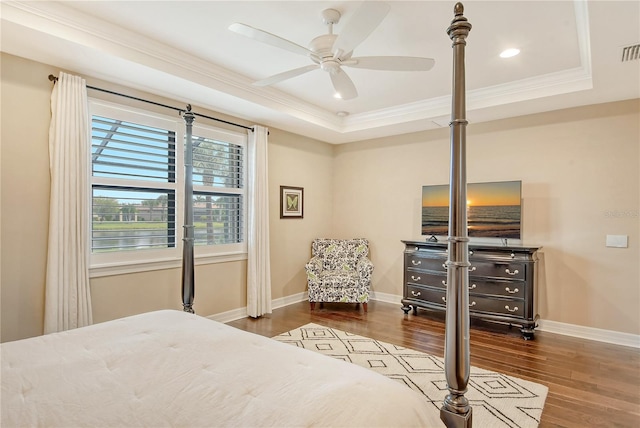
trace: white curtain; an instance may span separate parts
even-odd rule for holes
[[[268,133],[267,128],[256,125],[249,133],[247,154],[248,166],[248,231],[247,236],[248,250],[247,273],[247,314],[252,317],[257,317],[271,312],[271,290],[269,236],[269,213],[268,176],[267,137]]]
[[[51,178],[49,232],[46,283],[44,332],[49,333],[90,325],[92,321],[92,315],[88,271],[88,241],[89,197],[88,193],[89,163],[88,155],[90,136],[88,106],[86,86],[84,79],[61,72],[52,92],[51,99],[52,118],[49,133],[50,174]]]

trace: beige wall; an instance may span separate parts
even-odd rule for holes
[[[640,335],[639,213],[640,119],[639,99],[534,115],[468,126],[468,182],[522,180],[524,244],[543,246],[539,290],[539,312],[542,319]],[[334,204],[335,232],[341,235],[366,236],[372,241],[372,255],[375,266],[373,287],[376,292],[402,295],[402,239],[425,239],[420,236],[420,201],[422,185],[448,183],[449,128],[433,131],[343,145],[337,148],[334,167],[336,184]],[[629,248],[605,248],[606,234],[629,235]]]
[[[44,281],[46,264],[48,224],[49,188],[48,125],[50,115],[49,97],[51,84],[45,77],[52,71],[49,67],[2,54],[0,91],[1,99],[0,184],[1,188],[0,223],[1,337],[2,341],[11,340],[42,334],[43,329]]]
[[[271,265],[272,297],[277,299],[306,291],[306,275],[304,268],[310,257],[310,244],[313,239],[320,236],[329,236],[331,232],[333,205],[333,146],[274,129],[269,135],[269,170]],[[303,219],[294,218],[280,219],[280,189],[282,185],[304,188],[303,209]]]
[[[2,53],[2,90],[1,195],[0,215],[1,223],[1,341],[8,341],[42,334],[43,323],[49,199],[48,130],[50,119],[49,101],[52,85],[46,76],[59,73],[57,68]],[[306,288],[304,265],[309,256],[310,241],[317,233],[326,234],[330,230],[332,209],[332,145],[274,129],[269,136],[269,169],[272,253],[272,293],[274,299],[304,292]],[[90,280],[94,322],[100,322],[120,317],[163,308],[181,309],[180,268],[94,278]],[[195,266],[196,294],[194,305],[196,312],[205,316],[239,309],[246,306],[246,260]],[[305,218],[301,220],[279,220],[279,188],[280,184],[305,187]],[[89,78],[88,84],[176,106],[183,104]],[[216,112],[208,112],[194,106],[194,111],[245,124],[251,124]],[[91,90],[90,96],[121,103],[127,100]],[[144,105],[166,115],[168,110]]]
[[[540,288],[540,315],[546,320],[639,334],[640,280],[638,268],[639,208],[639,109],[638,100],[576,109],[468,126],[469,181],[523,180],[524,242],[544,246]],[[402,239],[419,239],[421,185],[448,181],[449,132],[445,129],[335,146],[272,128],[269,139],[269,169],[272,294],[275,300],[306,291],[304,263],[308,260],[312,238],[365,236],[371,240],[375,291],[399,296],[402,292]],[[45,76],[58,73],[58,68],[2,54],[2,109],[0,237],[1,311],[1,341],[7,341],[42,334],[49,198],[48,145],[50,83]],[[91,279],[91,290],[95,322],[160,308],[180,308],[180,268]],[[197,266],[195,310],[200,314],[209,315],[243,308],[246,303],[246,261]],[[304,219],[279,219],[279,185],[305,187]],[[604,247],[605,234],[629,234],[629,249],[616,249]],[[87,83],[174,105],[181,104],[96,80]],[[605,215],[609,212],[628,213],[617,217]]]

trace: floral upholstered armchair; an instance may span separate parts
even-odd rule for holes
[[[367,309],[373,265],[368,256],[369,251],[368,240],[362,238],[345,240],[335,239],[315,239],[312,244],[312,258],[305,266],[308,282],[310,307],[313,311],[316,302],[329,302],[362,303],[365,313]]]

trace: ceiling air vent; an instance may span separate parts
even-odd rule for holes
[[[628,46],[622,48],[622,53],[621,62],[625,62],[632,61],[640,59],[640,44],[637,44]]]

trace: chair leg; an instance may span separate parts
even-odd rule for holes
[[[315,302],[310,302],[310,308],[312,312],[315,308]]]
[[[367,312],[368,310],[368,306],[367,302],[364,302],[363,305],[364,312]]]

